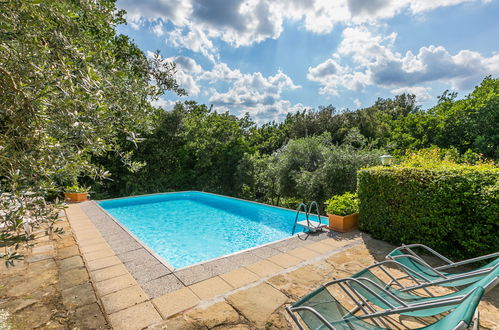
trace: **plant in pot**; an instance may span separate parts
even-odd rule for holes
[[[71,186],[67,186],[64,188],[64,192],[65,200],[69,202],[82,202],[87,200],[88,198],[89,187],[81,187],[77,184],[75,184]]]
[[[358,226],[358,216],[359,202],[356,194],[348,192],[342,195],[336,195],[326,201],[326,211],[328,215],[329,224],[328,228],[335,231],[342,232],[347,232],[354,229]]]

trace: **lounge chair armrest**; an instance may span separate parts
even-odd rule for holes
[[[390,255],[395,251],[399,251],[403,252],[405,249],[411,255],[423,261],[422,257],[419,256],[410,249],[413,248],[422,248],[428,253],[448,264],[453,264],[453,261],[452,261],[436,251],[427,246],[426,245],[417,243],[418,244],[415,244],[403,245],[391,251],[386,257],[387,258],[392,258],[394,257]]]
[[[472,263],[484,260],[495,258],[499,258],[499,252],[498,252],[486,255],[461,261],[452,263],[451,264],[437,267],[435,269],[439,270],[452,268]]]

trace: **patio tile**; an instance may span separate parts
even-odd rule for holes
[[[244,266],[252,264],[262,260],[263,259],[259,257],[255,254],[249,251],[247,252],[240,253],[230,256],[228,256],[227,259],[236,264],[240,266]]]
[[[61,289],[65,289],[82,284],[88,281],[89,279],[87,271],[84,267],[79,268],[75,268],[65,271],[59,272],[59,282],[58,284]]]
[[[111,233],[104,234],[104,235],[109,243],[110,244],[114,243],[112,242],[127,240],[131,238],[131,236],[122,229],[120,227],[120,229],[115,231]]]
[[[92,239],[100,238],[102,237],[98,231],[97,230],[94,232],[90,232],[83,234],[75,233],[76,239],[79,241],[87,240]]]
[[[181,281],[172,274],[170,274],[152,280],[141,284],[141,286],[148,295],[152,298],[158,297],[165,294],[185,287]]]
[[[78,246],[74,245],[72,246],[71,246],[60,248],[57,249],[57,256],[59,259],[63,259],[68,258],[74,256],[78,256],[80,253]]]
[[[104,238],[100,237],[95,238],[86,240],[78,241],[78,244],[81,250],[82,249],[88,248],[94,245],[103,244],[107,244]]]
[[[189,286],[189,287],[199,298],[203,300],[215,297],[223,294],[233,289],[232,287],[221,278],[217,276]]]
[[[135,264],[140,264],[144,263],[148,260],[153,260],[157,261],[157,259],[152,256],[148,251],[143,248],[142,249],[126,252],[118,255],[118,256],[124,263],[128,263],[129,262]]]
[[[332,247],[339,248],[344,246],[347,244],[353,242],[350,240],[340,240],[333,237],[329,237],[319,242],[328,245]]]
[[[85,305],[96,302],[96,299],[93,288],[91,284],[87,282],[83,284],[63,290],[61,292],[63,303],[67,308],[72,309]]]
[[[303,247],[302,247],[291,250],[287,252],[290,255],[294,256],[303,260],[306,260],[311,259],[320,255],[320,254],[312,250],[307,249]]]
[[[254,254],[261,258],[265,259],[278,254],[281,253],[279,250],[268,247],[261,247],[250,251]]]
[[[298,258],[288,254],[284,253],[266,259],[284,268],[286,268],[294,266],[302,262],[302,260]]]
[[[98,243],[85,245],[80,247],[81,252],[84,253],[89,253],[98,251],[111,248],[110,247],[102,238],[102,240],[98,240],[97,242]]]
[[[104,249],[92,252],[87,253],[83,253],[83,255],[85,259],[87,262],[99,259],[108,257],[113,256],[115,255],[114,251],[109,247]]]
[[[206,263],[203,264],[203,267],[214,276],[226,273],[239,267],[238,265],[232,262],[226,258],[222,258]]]
[[[240,330],[245,329],[236,326],[241,323],[240,317],[234,308],[224,301],[216,303],[205,308],[198,308],[188,311],[184,314],[186,319],[193,320],[193,324],[203,324],[210,329],[229,329],[233,330],[237,329]]]
[[[99,282],[95,284],[97,291],[101,297],[111,293],[133,286],[137,284],[136,280],[129,274],[126,274],[115,277]]]
[[[270,247],[278,250],[281,252],[286,252],[295,249],[304,245],[303,241],[296,237],[293,237],[271,245]]]
[[[267,260],[262,260],[262,261],[246,266],[246,268],[261,277],[264,277],[277,272],[283,270],[283,268]]]
[[[135,285],[101,297],[102,302],[107,313],[109,314],[140,303],[147,300],[148,298],[141,288],[137,285]]]
[[[73,228],[73,230],[77,236],[101,235],[100,234],[100,233],[94,225],[93,225],[86,228],[79,229]]]
[[[245,268],[239,268],[237,269],[232,271],[221,275],[219,276],[223,279],[233,287],[238,288],[250,283],[251,283],[259,279],[259,276],[258,276],[247,269]]]
[[[131,241],[125,241],[123,242],[119,241],[115,241],[115,242],[111,244],[112,249],[117,253],[115,254],[121,254],[143,248],[143,246],[134,240],[129,240]]]
[[[255,287],[232,294],[227,299],[230,304],[244,315],[249,320],[257,324],[257,328],[263,328],[271,315],[289,299],[286,296],[278,290],[267,284],[263,283]]]
[[[141,267],[134,268],[129,270],[132,275],[136,278],[138,282],[142,284],[171,273],[171,271],[161,263],[157,262],[153,264],[146,264]]]
[[[199,265],[190,267],[177,271],[173,273],[187,286],[204,280],[211,277],[212,275],[208,272],[206,270],[202,265]]]
[[[31,249],[31,255],[44,254],[54,255],[55,251],[53,245],[38,245],[40,246],[36,246]]]
[[[317,242],[315,243],[309,244],[305,246],[304,247],[310,250],[312,250],[321,254],[324,254],[334,249],[329,245],[325,244],[321,242]]]
[[[127,274],[129,274],[128,270],[126,268],[122,263],[105,268],[90,272],[92,278],[97,282],[106,280],[112,278]]]
[[[84,264],[82,259],[79,255],[67,258],[58,261],[58,265],[60,270],[63,271],[69,270],[73,268],[79,268],[84,266]]]
[[[75,313],[71,317],[75,322],[77,324],[83,329],[105,329],[106,325],[106,321],[100,308],[97,303],[91,303],[93,304],[83,306],[76,309]]]
[[[323,231],[322,232],[310,233],[311,234],[302,233],[300,234],[300,238],[303,242],[307,243],[308,242],[317,242],[322,240],[326,238],[328,233],[329,232]]]
[[[95,229],[95,226],[89,221],[87,222],[73,223],[71,226],[73,232],[77,232],[77,233]]]
[[[127,330],[137,330],[142,329],[150,325],[161,321],[163,319],[161,317],[154,307],[150,302],[145,302],[115,313],[109,315],[109,319],[111,324],[114,329]]]
[[[159,297],[152,300],[153,304],[157,307],[163,318],[167,318],[172,315],[176,314],[192,307],[199,303],[199,298],[187,287],[171,292]]]
[[[115,256],[111,256],[109,257],[103,258],[90,261],[87,262],[87,268],[91,271],[97,270],[103,268],[104,268],[115,265],[120,264],[121,262],[119,258]]]

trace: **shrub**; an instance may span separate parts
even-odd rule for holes
[[[460,259],[499,251],[499,241],[496,236],[499,229],[499,169],[492,165],[463,165],[443,162],[439,165],[418,167],[405,165],[390,167],[374,167],[360,170],[358,174],[358,192],[360,203],[360,229],[371,233],[373,237],[397,244],[423,243],[448,256]]]
[[[356,194],[351,193],[347,192],[342,195],[337,195],[333,197],[326,201],[326,213],[337,215],[344,216],[359,212],[359,204],[358,199]]]

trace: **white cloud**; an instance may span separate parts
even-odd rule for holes
[[[365,86],[368,79],[367,75],[362,72],[355,72],[348,66],[342,66],[333,59],[328,59],[315,67],[308,67],[307,79],[318,82],[323,86],[319,89],[320,94],[339,95],[338,91],[341,86],[350,90],[360,91]]]
[[[167,100],[163,99],[165,98],[160,97],[159,99],[155,100],[154,99],[151,103],[153,106],[162,108],[166,110],[172,109],[176,103],[175,101]]]
[[[201,79],[209,81],[210,83],[214,83],[218,81],[234,81],[238,79],[242,76],[241,72],[238,70],[233,70],[228,67],[224,62],[215,64],[212,70],[204,72],[201,76]]]
[[[229,88],[224,92],[217,91],[216,89],[210,89],[210,97],[208,102],[212,104],[217,108],[223,110],[229,110],[233,113],[242,115],[248,111],[257,122],[261,123],[273,120],[280,120],[288,113],[297,111],[305,107],[301,104],[293,104],[288,100],[282,100],[281,95],[284,90],[293,90],[301,87],[294,84],[291,78],[281,71],[272,76],[264,77],[260,72],[246,73],[241,73],[240,70],[234,70],[230,68],[224,63],[218,63],[209,71],[203,72],[199,77],[199,81],[203,80],[210,84],[216,84],[221,82],[229,84]]]
[[[453,56],[442,46],[426,46],[419,49],[418,54],[413,54],[410,50],[403,55],[393,50],[397,35],[393,33],[385,36],[373,32],[364,26],[345,28],[337,53],[317,66],[308,68],[307,79],[321,83],[320,94],[338,95],[339,89],[344,88],[351,90],[359,91],[366,86],[376,86],[397,91],[410,87],[421,100],[428,98],[428,91],[416,86],[426,83],[441,82],[450,84],[452,89],[465,90],[469,89],[479,82],[485,76],[490,74],[495,75],[499,74],[499,54],[487,58],[476,52],[468,50],[462,50]],[[340,65],[344,61],[350,61],[352,65]]]
[[[456,5],[461,3],[480,0],[390,0],[341,0],[337,1],[323,0],[235,0],[231,1],[223,0],[172,0],[168,1],[160,0],[121,0],[118,5],[128,11],[127,18],[133,27],[138,28],[144,20],[153,21],[160,19],[172,22],[176,28],[169,40],[174,46],[185,47],[209,57],[212,61],[217,56],[213,48],[212,39],[220,39],[236,47],[250,45],[270,38],[277,39],[283,31],[283,25],[286,20],[298,22],[308,31],[316,33],[330,33],[337,24],[349,24],[376,23],[381,20],[393,17],[403,11],[413,15],[417,15],[440,7]],[[159,27],[155,26],[156,31],[161,35]]]
[[[236,115],[244,115],[247,111],[259,124],[273,120],[282,120],[287,114],[301,110],[305,108],[301,103],[293,104],[288,100],[283,100],[281,96],[283,91],[301,88],[301,86],[295,84],[290,77],[280,70],[274,75],[266,77],[259,72],[243,73],[237,69],[232,69],[225,63],[216,63],[211,70],[205,70],[193,59],[184,55],[162,59],[167,62],[175,62],[177,70],[175,77],[180,86],[185,89],[190,96],[203,95],[208,97],[208,103],[214,104],[216,111],[229,111]],[[175,102],[160,99],[152,104],[165,108],[174,106]],[[229,87],[223,92],[217,90],[219,83]],[[154,56],[154,52],[146,51],[148,57]],[[203,91],[200,89],[203,84]]]
[[[118,8],[126,10],[127,14],[126,15],[127,21],[136,24],[144,19],[151,21],[159,19],[163,19],[165,22],[170,21],[175,25],[184,25],[188,24],[188,18],[192,9],[190,1],[178,0],[170,0],[166,1],[162,0],[149,0],[145,1],[141,0],[120,0],[118,4]]]
[[[169,33],[168,42],[174,47],[183,47],[202,54],[207,57],[210,61],[215,62],[216,59],[218,59],[218,52],[215,48],[212,42],[208,37],[203,30],[197,27],[193,27],[189,29],[178,28],[174,30]]]
[[[158,37],[161,37],[165,32],[163,28],[163,22],[160,20],[159,22],[151,27],[151,31]]]
[[[391,92],[395,95],[399,95],[405,93],[410,94],[414,94],[416,97],[417,101],[422,102],[426,101],[432,98],[429,92],[432,89],[428,87],[415,86],[413,87],[403,87],[395,89],[392,89]]]
[[[179,69],[180,69],[185,72],[196,73],[201,73],[202,71],[202,67],[193,59],[189,57],[183,56],[178,56],[174,57],[166,58],[165,60],[169,62],[175,62],[178,70]]]
[[[353,100],[353,102],[356,108],[360,108],[362,104],[360,100],[357,98]]]

